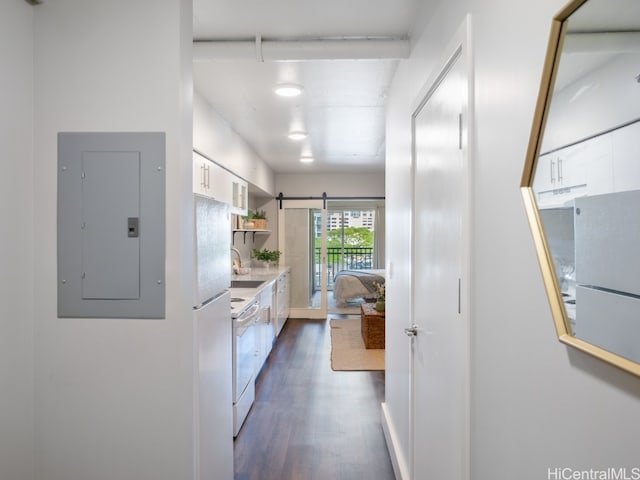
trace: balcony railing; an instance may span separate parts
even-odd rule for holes
[[[327,271],[328,289],[332,289],[335,275],[342,270],[356,270],[369,269],[373,268],[373,247],[327,247]],[[315,248],[314,276],[314,289],[320,289],[320,267],[321,263],[320,252],[320,248]]]

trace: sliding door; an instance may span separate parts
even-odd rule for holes
[[[325,318],[327,311],[327,275],[326,232],[327,214],[322,201],[316,200],[294,200],[282,202],[282,206],[279,210],[279,249],[283,252],[282,263],[291,268],[290,297],[290,316],[296,318]]]

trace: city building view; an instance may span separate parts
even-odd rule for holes
[[[334,276],[342,270],[374,269],[375,209],[359,209],[357,210],[329,210],[327,216],[327,266],[328,288],[332,289]],[[321,216],[319,212],[314,219],[316,240],[315,245],[315,288],[320,288],[320,256]]]

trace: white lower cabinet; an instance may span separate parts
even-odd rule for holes
[[[239,324],[234,329],[234,436],[236,436],[253,401],[255,381],[267,360],[272,349],[276,338],[288,317],[289,305],[289,272],[282,272],[276,278],[272,277],[266,281],[265,286],[249,298],[247,292],[242,290],[235,295],[246,298],[251,305],[255,305],[255,311],[251,313],[250,320],[242,321],[252,307],[246,307],[234,319],[234,325]],[[243,379],[249,377],[251,385],[246,387],[247,394],[242,394],[238,389],[238,385],[243,385],[245,381],[240,381],[239,375],[244,372]],[[250,355],[237,355],[246,351]],[[244,332],[240,337],[237,330]]]
[[[257,321],[257,328],[256,351],[258,371],[262,368],[272,348],[275,335],[274,324],[272,320],[273,304],[273,283],[262,290],[260,294],[260,314]]]
[[[260,292],[259,296],[260,314],[256,322],[256,375],[261,370],[271,351],[275,340],[282,329],[288,317],[289,307],[289,272],[284,272],[278,278]]]
[[[276,304],[275,327],[275,332],[276,336],[279,335],[289,315],[290,299],[290,275],[288,271],[278,277],[276,284]]]

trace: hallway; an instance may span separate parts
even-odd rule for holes
[[[380,423],[381,407],[384,395],[384,372],[333,372],[330,366],[330,344],[328,320],[289,319],[280,335],[256,385],[256,399],[247,419],[235,442],[235,480],[312,480],[357,480],[361,479],[392,480],[394,476]]]

